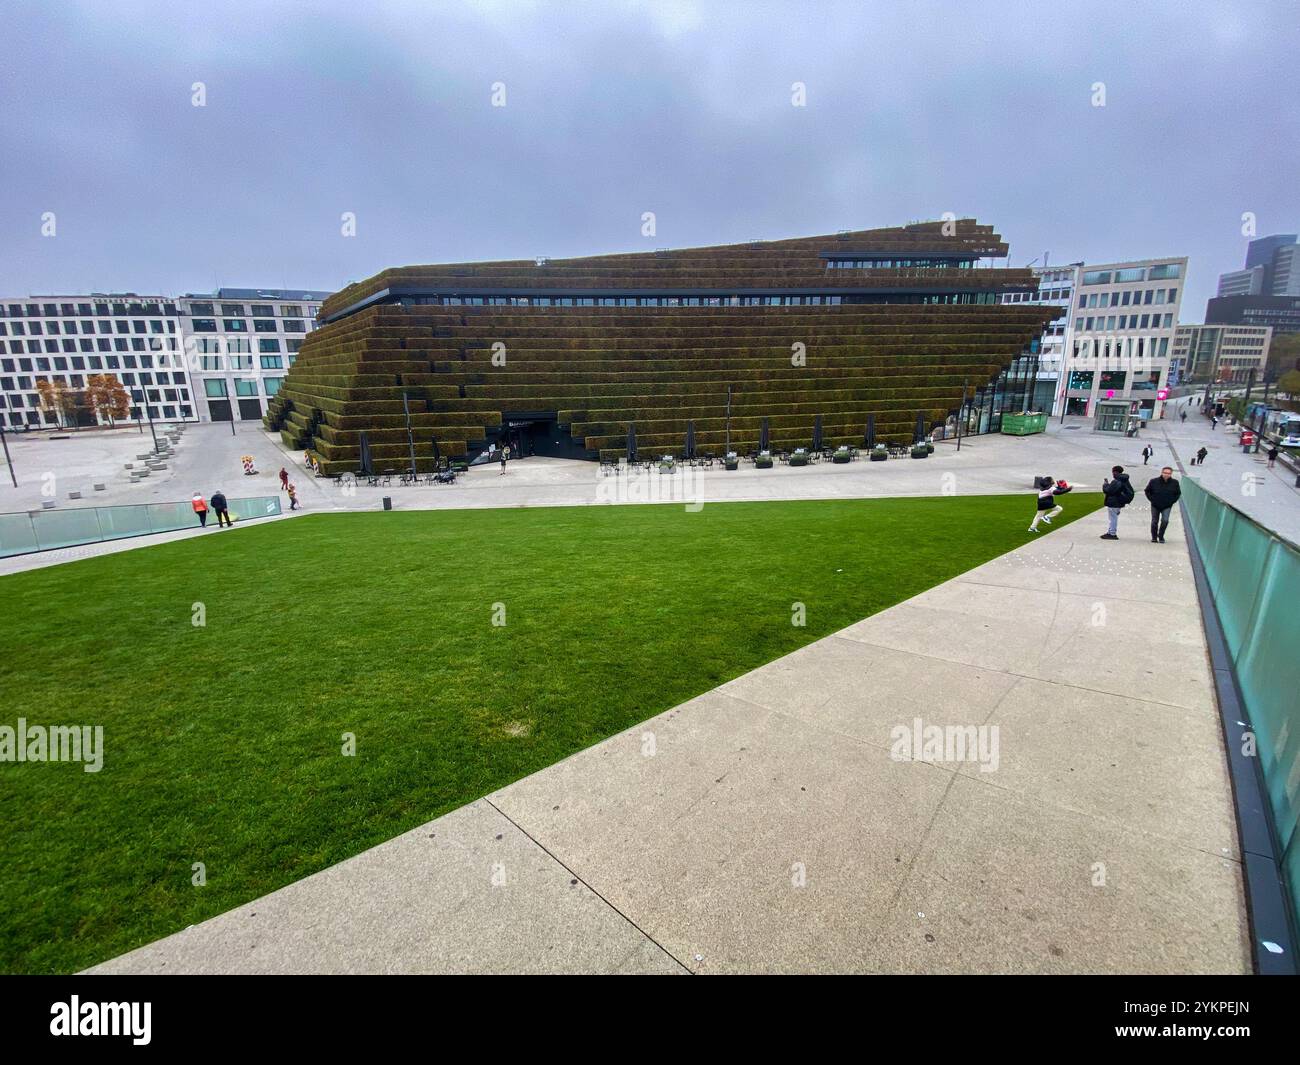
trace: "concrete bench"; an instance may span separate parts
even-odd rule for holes
[[[67,494],[69,499],[79,499],[83,497],[81,491],[71,491]]]
[[[96,483],[92,486],[94,491],[105,491],[107,486],[103,483]]]

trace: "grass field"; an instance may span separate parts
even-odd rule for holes
[[[0,621],[5,710],[0,723],[103,725],[103,770],[86,774],[78,764],[0,764],[0,971],[57,972],[77,970],[209,917],[342,860],[732,678],[1026,542],[1034,500],[1027,494],[995,497],[711,504],[698,513],[662,506],[312,515],[0,578],[6,609]],[[1099,494],[1070,496],[1058,525],[1097,509]],[[344,732],[356,733],[356,756],[341,755]],[[191,886],[195,862],[206,864],[207,886]],[[806,606],[806,627],[791,625],[793,603]],[[504,604],[506,625],[493,626],[494,604]],[[206,609],[206,625],[192,625],[196,602]]]

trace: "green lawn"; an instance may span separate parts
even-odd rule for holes
[[[103,725],[105,765],[94,775],[73,764],[0,764],[0,971],[74,971],[209,917],[360,852],[695,695],[1026,542],[1033,495],[995,497],[710,504],[695,514],[673,505],[315,515],[0,578],[6,607],[0,625],[5,710],[0,723]],[[1099,507],[1100,495],[1071,495],[1058,525]],[[340,754],[344,731],[357,734],[356,757]],[[206,863],[207,885],[191,886],[194,862]],[[806,628],[790,624],[795,601],[806,605]],[[191,625],[194,603],[206,606],[206,627]],[[505,603],[506,626],[492,626],[494,603]]]

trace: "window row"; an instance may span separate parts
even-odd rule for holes
[[[214,333],[218,331],[216,319],[202,318],[194,318],[191,327],[194,333]],[[243,319],[222,319],[222,331],[227,332],[248,332],[248,322]],[[279,323],[284,332],[306,333],[306,322],[301,319],[283,319]],[[273,320],[254,320],[255,332],[266,332],[273,333],[277,331],[277,322]]]
[[[205,395],[210,398],[229,398],[226,379],[222,378],[209,378],[204,380]],[[235,395],[239,397],[251,397],[258,396],[258,378],[242,379],[234,379]],[[283,377],[270,377],[261,379],[265,396],[271,397],[277,394],[283,381]]]
[[[78,333],[77,322],[42,321],[20,322],[0,322],[0,336],[9,335],[17,336],[30,335],[74,335]],[[129,334],[133,331],[138,334],[149,332],[156,334],[176,333],[176,323],[172,321],[150,320],[136,320],[112,322],[98,321],[98,333],[103,334]],[[96,321],[81,321],[80,333],[89,335],[96,333]]]
[[[1113,316],[1079,317],[1075,318],[1075,330],[1084,332],[1126,330],[1157,328],[1173,328],[1173,317],[1171,313],[1161,314],[1136,314]]]
[[[177,307],[169,302],[108,302],[96,300],[93,306],[89,303],[55,303],[0,304],[0,317],[18,318],[23,317],[74,317],[140,315],[156,315],[175,316],[179,313]]]
[[[220,315],[237,318],[250,315],[256,318],[275,317],[275,310],[274,306],[254,304],[250,309],[241,303],[220,303]],[[280,306],[280,316],[287,318],[301,318],[307,316],[315,317],[319,309],[317,305],[307,305],[304,316],[304,305],[286,304]],[[201,301],[188,303],[187,312],[193,316],[215,316],[217,303],[209,301]]]
[[[1177,302],[1177,288],[1164,289],[1126,290],[1124,292],[1080,294],[1078,308],[1103,308],[1135,305],[1160,305]]]
[[[105,352],[115,350],[120,352],[133,351],[139,352],[150,351],[176,351],[175,338],[162,338],[136,338],[132,337],[129,344],[127,338],[114,338],[111,343],[108,338],[98,338],[93,341],[88,338],[55,340],[51,339],[39,340],[30,339],[26,341],[8,340],[8,351],[12,354],[56,353],[61,351],[65,353],[98,351]],[[0,353],[5,351],[5,342],[0,340]]]

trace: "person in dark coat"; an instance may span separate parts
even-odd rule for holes
[[[1267,453],[1268,461],[1267,468],[1272,470],[1279,454],[1279,449],[1275,446],[1271,446]]]
[[[218,491],[210,497],[209,502],[212,509],[217,515],[219,528],[223,526],[229,527],[233,524],[228,512],[228,506],[226,498],[222,492]]]
[[[1205,459],[1208,454],[1208,450],[1203,445],[1196,453],[1196,465],[1203,465]]]
[[[1150,479],[1144,492],[1152,507],[1151,528],[1151,542],[1164,543],[1171,511],[1181,496],[1180,482],[1172,476],[1173,472],[1171,467],[1166,466],[1162,470],[1160,476]]]
[[[1155,453],[1153,448],[1150,444],[1146,444],[1142,450],[1143,464],[1147,465],[1151,456]]]
[[[1100,538],[1117,541],[1117,527],[1120,514],[1123,508],[1133,501],[1135,494],[1129,479],[1122,466],[1114,466],[1112,470],[1112,478],[1103,482],[1102,488],[1109,515],[1108,531]]]

